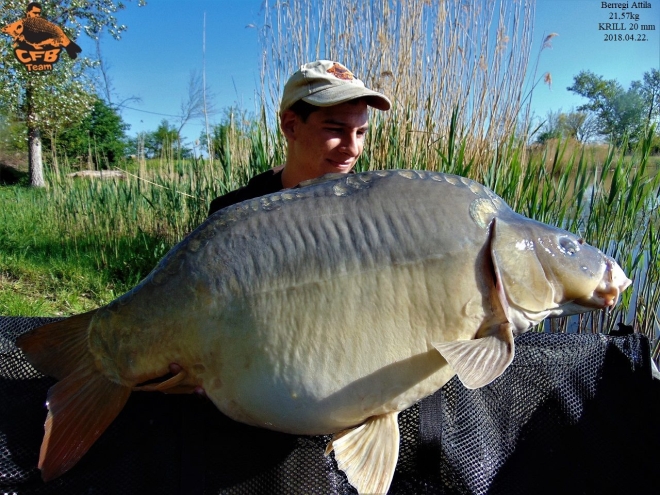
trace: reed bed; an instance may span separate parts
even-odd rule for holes
[[[0,220],[0,247],[5,243],[19,261],[23,245],[46,257],[55,252],[59,258],[81,260],[79,264],[107,275],[114,285],[108,291],[96,286],[94,302],[101,305],[138,282],[171,247],[205,220],[210,200],[242,185],[251,177],[284,161],[285,144],[275,119],[284,81],[297,66],[312,59],[327,58],[343,62],[370,86],[390,96],[395,106],[388,112],[373,112],[368,139],[356,169],[411,168],[443,171],[469,177],[489,186],[518,212],[580,234],[590,243],[616,258],[634,283],[614,312],[596,312],[577,318],[553,320],[538,330],[562,332],[612,332],[621,322],[655,340],[655,357],[660,353],[660,212],[660,175],[649,159],[653,128],[631,156],[604,146],[578,146],[572,141],[551,142],[547,147],[526,146],[529,110],[534,81],[524,90],[530,52],[534,2],[486,0],[475,5],[464,2],[412,0],[379,0],[357,3],[346,0],[292,0],[274,3],[264,2],[264,22],[260,32],[263,50],[261,101],[257,117],[246,122],[243,113],[231,111],[215,139],[220,151],[212,162],[203,159],[183,160],[169,154],[133,165],[126,180],[74,180],[66,178],[68,163],[47,174],[49,190],[27,194],[17,192],[14,199],[0,193]],[[19,280],[22,274],[2,269],[16,262],[4,261],[0,249],[0,278]],[[29,240],[12,242],[3,223],[14,225],[13,236]],[[542,41],[541,52],[547,45],[548,36]],[[11,214],[21,210],[22,220]]]
[[[523,94],[532,41],[531,36],[535,3],[522,0],[469,2],[414,0],[377,0],[370,2],[352,2],[348,0],[291,0],[287,2],[265,2],[263,26],[261,30],[262,60],[262,95],[268,115],[276,115],[284,83],[291,73],[303,63],[322,58],[341,61],[370,87],[382,91],[393,100],[393,108],[388,112],[375,112],[371,133],[373,137],[365,151],[371,166],[387,168],[423,167],[433,170],[442,169],[443,161],[437,149],[446,145],[452,121],[454,137],[462,144],[465,156],[477,166],[488,163],[497,148],[503,146],[521,125],[520,116],[528,115],[529,93]],[[274,142],[280,150],[284,143],[279,139]]]
[[[631,157],[611,148],[602,160],[596,160],[588,148],[574,149],[566,156],[566,142],[547,149],[541,153],[525,153],[520,142],[514,139],[497,149],[487,166],[467,158],[465,141],[451,131],[444,147],[436,148],[443,171],[473,178],[490,187],[518,212],[544,222],[563,227],[581,235],[590,243],[615,258],[634,282],[633,289],[625,292],[620,304],[611,312],[597,312],[578,317],[551,320],[538,329],[555,332],[612,332],[622,322],[655,341],[656,357],[658,353],[660,302],[660,173],[649,165],[649,150],[653,133],[652,129]],[[48,217],[48,227],[66,242],[66,256],[91,258],[97,270],[107,270],[121,279],[128,288],[146,274],[168,249],[205,220],[210,199],[245,182],[248,176],[261,170],[235,161],[229,152],[220,160],[215,159],[213,168],[205,160],[173,161],[154,160],[124,180],[74,180],[50,174],[50,189],[32,198],[33,207]],[[268,144],[274,142],[257,132],[242,145],[249,146],[242,159],[266,167],[270,166]],[[363,161],[361,168],[370,169],[372,164]]]

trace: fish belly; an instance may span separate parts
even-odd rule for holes
[[[454,373],[431,343],[473,338],[491,315],[492,268],[487,267],[489,232],[470,218],[469,205],[482,191],[462,184],[417,179],[417,187],[408,190],[411,180],[395,174],[388,179],[346,189],[330,183],[253,200],[217,213],[173,250],[135,290],[109,305],[92,336],[92,349],[118,381],[135,382],[166,372],[168,363],[177,362],[191,374],[190,383],[200,384],[219,409],[238,421],[287,432],[305,434],[332,433],[376,415],[405,408],[441,387]]]
[[[473,338],[484,316],[483,309],[466,315],[464,301],[456,296],[458,283],[453,285],[454,295],[450,295],[441,275],[443,262],[430,262],[346,275],[252,295],[225,311],[217,326],[205,333],[209,338],[204,346],[211,351],[206,361],[210,364],[202,382],[207,394],[224,413],[240,421],[259,426],[297,434],[321,434],[330,433],[358,424],[371,416],[402,410],[443,386],[455,374],[431,343]],[[478,289],[463,286],[471,296]]]

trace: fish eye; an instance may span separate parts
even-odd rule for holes
[[[580,249],[579,245],[580,239],[576,243],[573,239],[566,237],[562,237],[559,241],[559,247],[561,251],[571,256],[577,253]]]

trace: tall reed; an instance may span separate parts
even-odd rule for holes
[[[649,152],[653,134],[652,129],[631,157],[612,148],[601,162],[587,148],[567,150],[567,143],[563,142],[540,153],[525,154],[519,141],[513,138],[497,148],[488,163],[477,166],[475,160],[467,157],[465,138],[459,140],[455,118],[449,122],[449,136],[435,150],[444,171],[470,177],[483,183],[500,195],[516,211],[546,223],[559,226],[583,236],[588,242],[615,258],[634,282],[633,289],[625,292],[620,305],[613,312],[595,312],[582,317],[548,322],[545,327],[551,331],[610,332],[620,323],[631,325],[637,331],[655,340],[660,334],[660,210],[660,174],[649,166]],[[213,170],[202,160],[151,163],[147,175],[135,174],[124,180],[75,182],[60,178],[60,183],[49,190],[47,200],[51,211],[56,211],[57,228],[82,255],[93,251],[99,270],[108,267],[119,270],[131,264],[140,264],[143,275],[169,248],[203,221],[212,198],[236,186],[250,174],[259,170],[238,167],[229,151],[222,159],[215,162],[222,170]],[[270,166],[271,145],[256,125],[243,135],[246,156],[261,169]],[[422,161],[416,167],[426,169]]]
[[[261,42],[263,47],[262,74],[262,103],[271,115],[276,115],[283,86],[288,76],[303,63],[320,58],[341,61],[369,86],[385,93],[394,103],[392,110],[375,116],[370,144],[365,151],[368,168],[424,166],[429,169],[440,169],[443,163],[437,149],[449,138],[449,124],[455,112],[455,134],[466,156],[474,159],[475,167],[488,162],[496,148],[504,144],[516,130],[524,99],[522,94],[530,53],[534,2],[520,0],[467,2],[415,0],[377,0],[370,2],[354,2],[347,0],[291,0],[287,2],[270,2],[265,2]]]
[[[335,59],[347,65],[371,87],[381,90],[394,100],[392,111],[374,113],[366,149],[357,169],[412,168],[439,170],[469,177],[489,186],[518,212],[583,235],[588,242],[616,258],[634,283],[634,291],[625,291],[621,306],[611,313],[597,312],[575,319],[549,322],[548,331],[611,331],[622,321],[653,339],[660,335],[660,190],[658,170],[649,169],[652,129],[631,157],[612,148],[603,156],[565,141],[530,153],[519,120],[530,100],[522,91],[528,61],[534,3],[522,0],[467,2],[408,0],[379,0],[357,3],[346,0],[291,0],[274,4],[267,0],[264,10],[261,106],[256,119],[246,119],[244,113],[231,111],[215,141],[221,143],[214,165],[200,158],[185,161],[171,154],[149,162],[140,159],[138,170],[126,180],[76,182],[65,178],[66,162],[49,179],[54,186],[33,205],[51,217],[53,229],[61,234],[71,255],[91,257],[99,270],[109,270],[130,282],[154,266],[167,250],[204,220],[212,198],[245,184],[249,178],[284,161],[284,141],[275,119],[284,82],[298,65],[317,58]]]

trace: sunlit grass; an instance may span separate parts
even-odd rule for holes
[[[63,171],[59,177],[51,176],[48,190],[35,190],[17,186],[0,188],[0,314],[47,316],[80,312],[105,303],[134,286],[172,246],[205,220],[211,199],[246,182],[248,178],[271,165],[264,135],[252,137],[247,161],[235,162],[230,154],[210,165],[206,160],[148,162],[125,180],[66,179]],[[525,153],[521,144],[513,139],[498,149],[488,166],[476,167],[464,152],[464,143],[451,133],[437,149],[446,172],[467,176],[486,184],[523,215],[581,234],[588,242],[617,259],[634,284],[613,312],[594,312],[580,318],[555,320],[545,326],[553,331],[608,332],[625,322],[654,340],[658,334],[660,305],[660,217],[659,213],[660,175],[648,156],[650,136],[630,156],[613,149],[596,154],[588,147],[567,149],[565,142],[538,152]],[[384,168],[366,156],[361,159],[360,169]],[[413,166],[424,169],[423,160],[416,160]],[[395,156],[388,164],[398,163]]]
[[[170,248],[205,220],[211,199],[244,185],[250,177],[284,162],[285,141],[274,119],[286,77],[303,62],[325,57],[343,62],[371,87],[391,96],[393,107],[389,112],[372,111],[368,141],[356,169],[411,168],[442,171],[472,178],[494,190],[519,213],[581,234],[588,242],[615,257],[635,284],[613,313],[596,312],[571,323],[564,319],[552,323],[552,330],[609,331],[622,321],[652,338],[659,332],[660,292],[658,186],[658,158],[649,157],[651,133],[631,156],[605,146],[584,146],[574,141],[549,142],[547,147],[526,146],[533,87],[525,87],[533,33],[533,2],[516,1],[473,5],[465,2],[383,1],[357,3],[340,0],[312,2],[265,2],[264,23],[260,28],[262,85],[255,117],[239,122],[241,115],[230,112],[216,144],[219,156],[209,159],[182,160],[171,151],[149,160],[140,159],[121,165],[128,178],[96,180],[67,178],[68,164],[61,160],[58,172],[48,174],[49,189],[41,192],[18,186],[0,187],[0,314],[71,314],[105,303],[138,283]],[[318,15],[309,15],[312,3]],[[538,55],[548,46],[544,39]]]
[[[119,233],[115,242],[100,237],[100,232],[89,234],[92,224],[80,225],[78,229],[61,224],[65,217],[54,200],[52,186],[49,191],[16,186],[0,187],[0,314],[17,316],[73,314],[91,309],[105,303],[131,288],[153,267],[154,262],[165,250],[162,239],[144,239],[140,246],[140,236],[132,237]]]

